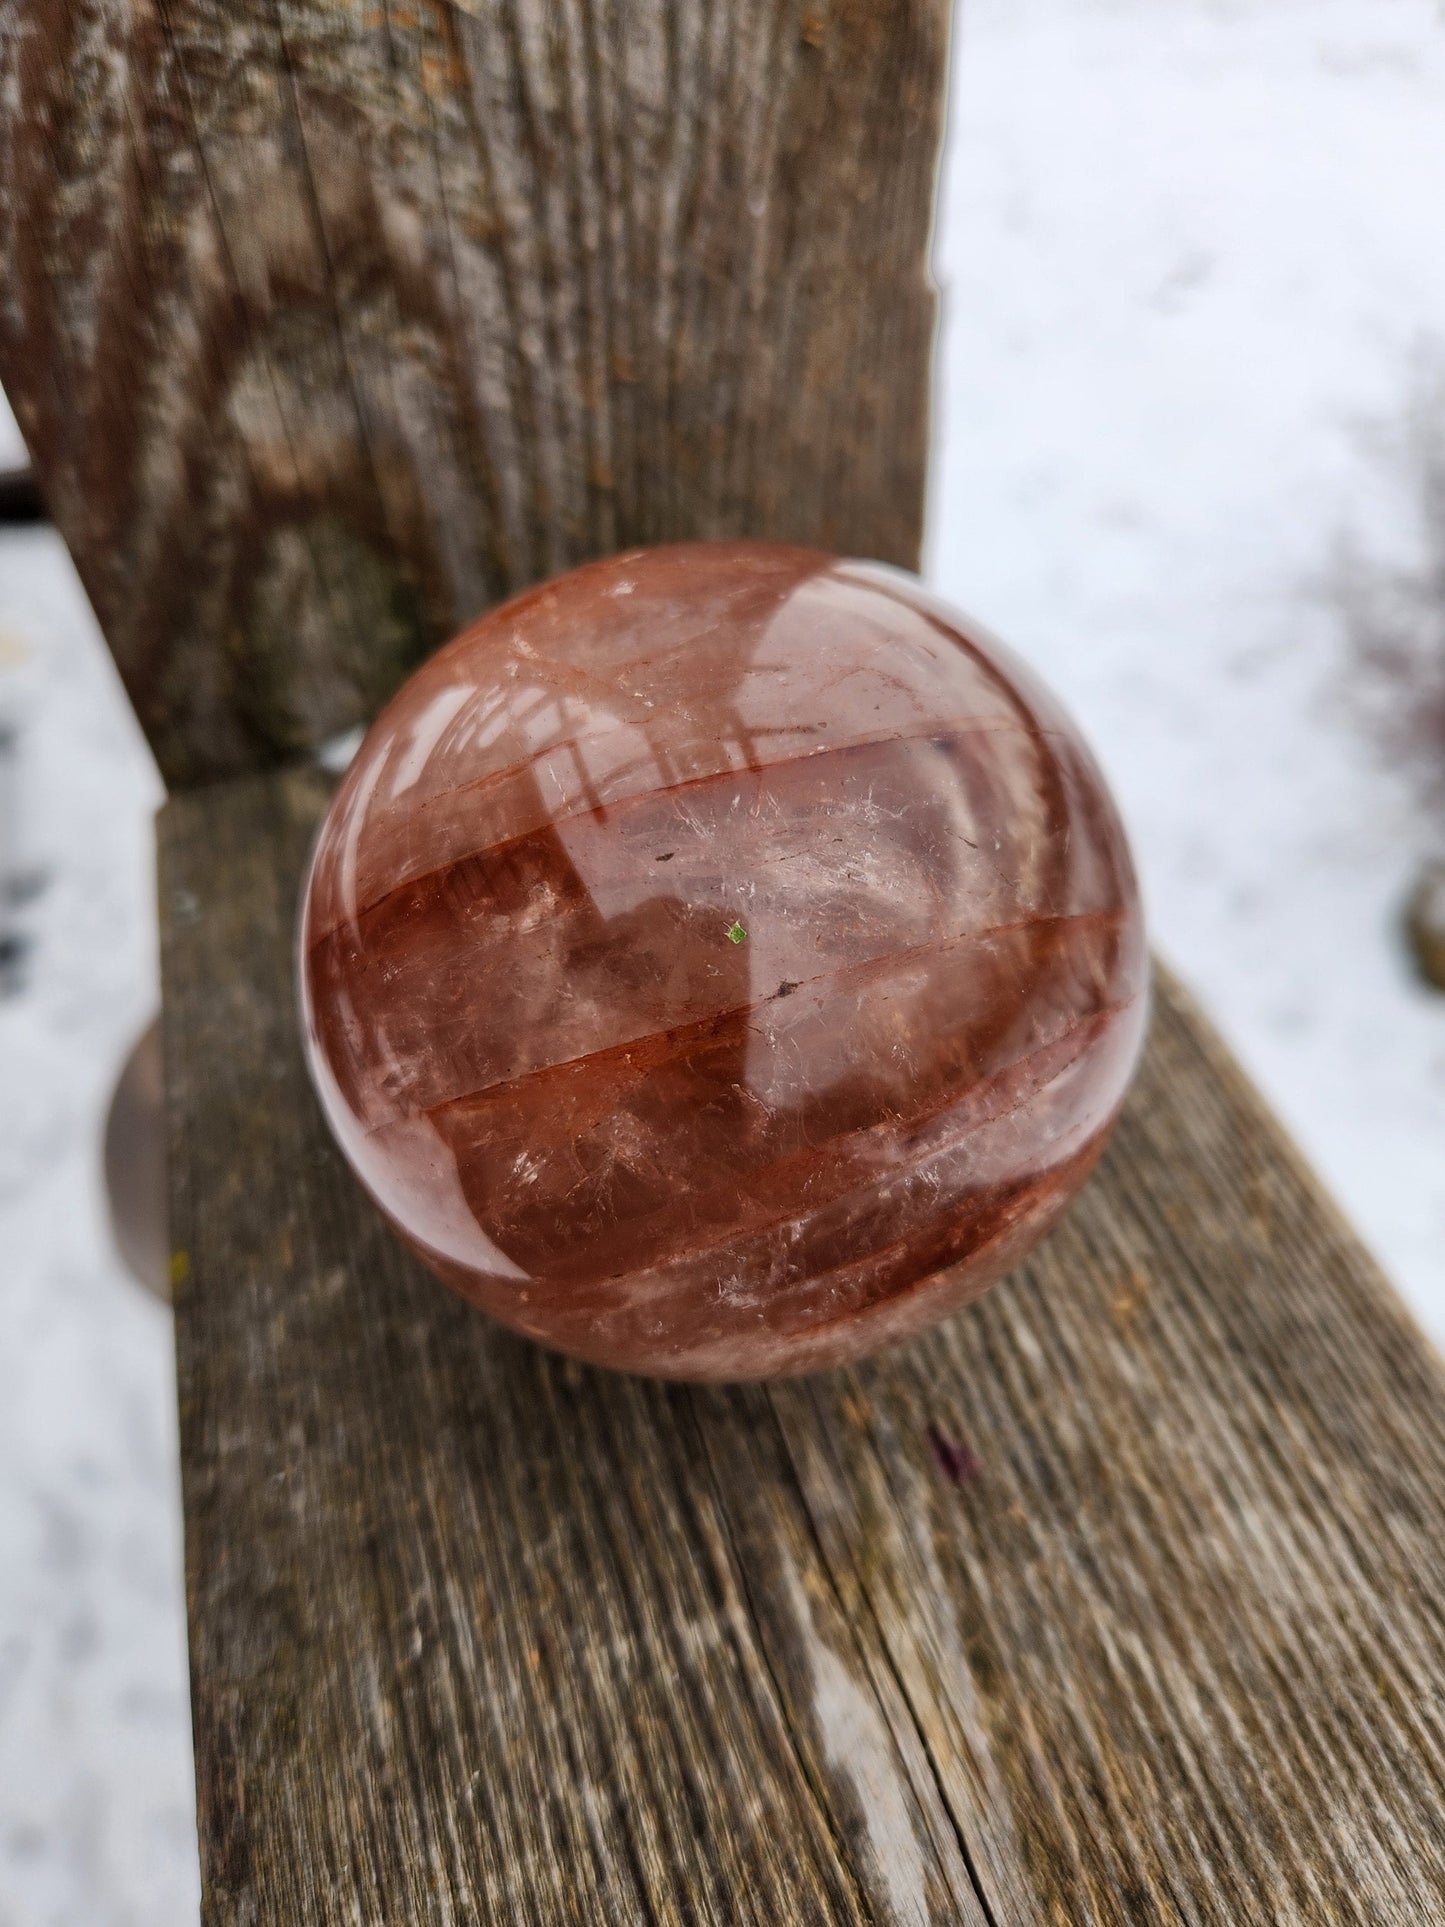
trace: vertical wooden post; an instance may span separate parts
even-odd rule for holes
[[[186,0],[11,0],[0,23],[0,368],[45,488],[165,775],[173,786],[279,761],[370,715],[416,660],[491,601],[597,553],[666,539],[748,533],[915,562],[921,526],[934,305],[926,259],[943,96],[948,0]]]

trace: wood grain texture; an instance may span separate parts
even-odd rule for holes
[[[166,1024],[193,1683],[206,1923],[480,1921],[1068,1923],[1434,1923],[1445,1913],[1445,1375],[1186,998],[1164,977],[1142,1076],[1106,1163],[1058,1234],[1013,1279],[930,1337],[857,1368],[811,1381],[736,1390],[665,1387],[593,1373],[527,1348],[455,1302],[400,1250],[357,1192],[319,1121],[299,1057],[291,996],[292,918],[300,867],[323,794],[314,777],[255,778],[172,801],[161,818]]]
[[[942,110],[946,0],[231,0],[7,0],[0,16],[0,365],[54,519],[69,544],[164,775],[173,786],[277,762],[369,717],[415,662],[493,600],[591,556],[669,538],[756,534],[914,565],[920,536],[934,298],[925,265]]]

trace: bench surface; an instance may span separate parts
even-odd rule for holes
[[[300,871],[326,792],[316,776],[290,772],[189,792],[160,815],[165,1016],[189,1609],[205,1923],[786,1923],[1445,1922],[1445,1389],[1440,1364],[1186,996],[1161,972],[1148,1054],[1111,1152],[1061,1230],[1008,1282],[924,1340],[825,1378],[738,1389],[667,1387],[578,1368],[510,1337],[452,1298],[395,1244],[333,1150],[306,1080],[294,1014],[292,928]]]

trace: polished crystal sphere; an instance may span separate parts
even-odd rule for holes
[[[359,1179],[402,1237],[454,1288],[505,1325],[580,1358],[635,1372],[699,1379],[754,1378],[816,1370],[915,1332],[975,1297],[1018,1260],[1056,1218],[1100,1154],[1141,1042],[1148,970],[1136,887],[1120,823],[1095,765],[1061,706],[1007,651],[898,571],[792,548],[721,542],[632,552],[581,569],[500,606],[420,668],[376,721],[342,783],[317,842],[301,915],[300,986],[309,1061],[330,1125]]]

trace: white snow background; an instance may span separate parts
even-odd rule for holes
[[[1418,503],[1400,445],[1432,351],[1445,363],[1445,259],[1438,214],[1445,183],[1445,14],[1422,0],[972,0],[961,21],[936,258],[944,305],[928,572],[936,584],[1031,658],[1074,706],[1116,785],[1139,855],[1157,944],[1192,985],[1436,1339],[1445,1334],[1445,1003],[1412,983],[1396,934],[1397,908],[1420,857],[1445,836],[1363,727],[1340,613],[1328,590],[1341,540],[1352,538],[1383,567],[1419,559]],[[126,1279],[108,1244],[98,1172],[100,1125],[115,1072],[156,999],[150,818],[161,788],[58,539],[40,530],[0,532],[0,718],[17,724],[20,860],[45,881],[19,914],[28,949],[21,989],[0,1001],[0,1839],[0,1927],[172,1927],[197,1910],[169,1320]],[[0,418],[0,465],[19,454],[12,424]]]

